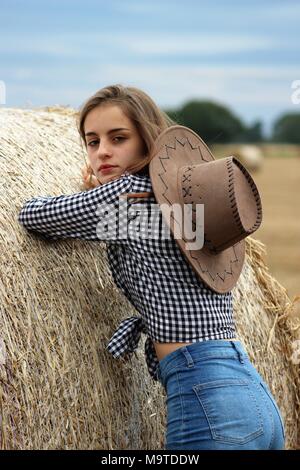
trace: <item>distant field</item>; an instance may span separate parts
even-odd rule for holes
[[[283,157],[300,157],[300,145],[284,144],[273,144],[265,143],[267,144],[262,143],[262,144],[257,145],[262,151],[266,157],[282,158]],[[223,145],[217,144],[212,147],[215,157],[227,156],[231,154],[230,148],[239,144],[229,144]]]
[[[266,261],[271,273],[287,290],[289,296],[300,295],[300,146],[276,145],[265,144],[261,147],[266,157],[263,162],[261,170],[251,173],[260,191],[263,208],[263,221],[261,227],[254,233],[253,237],[260,240],[266,245],[267,251]],[[215,157],[230,156],[230,146],[218,146],[213,149]]]

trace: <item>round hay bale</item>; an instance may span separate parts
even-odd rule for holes
[[[25,201],[33,196],[69,194],[82,190],[80,168],[84,162],[85,152],[81,146],[76,124],[76,110],[59,107],[31,110],[0,108],[0,167],[1,175],[0,198],[1,213],[0,226],[1,243],[0,310],[0,391],[0,448],[6,449],[164,449],[166,423],[165,393],[160,383],[153,381],[148,373],[144,357],[144,335],[137,351],[127,358],[114,359],[105,348],[116,327],[123,318],[137,313],[124,296],[115,286],[108,267],[104,242],[90,242],[72,239],[68,240],[46,241],[27,231],[17,222],[18,214]],[[239,336],[255,365],[270,387],[279,405],[286,424],[286,448],[299,448],[299,367],[293,346],[299,337],[299,313],[296,300],[293,304],[287,296],[286,291],[269,273],[264,261],[264,247],[259,241],[248,237],[245,264],[239,281],[234,290],[234,307]]]
[[[232,154],[237,157],[246,168],[250,171],[256,172],[262,168],[263,160],[264,158],[262,150],[256,145],[244,144],[243,145],[239,145],[231,149]]]

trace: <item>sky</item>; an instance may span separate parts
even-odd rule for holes
[[[163,109],[178,108],[190,99],[209,100],[227,106],[248,125],[261,119],[265,135],[269,134],[275,120],[284,112],[300,112],[300,104],[292,103],[293,82],[300,79],[300,0],[209,1],[193,0],[106,0],[0,0],[0,106],[8,107],[29,108],[58,105],[70,106],[77,109],[93,94],[102,87],[117,83],[142,88]]]

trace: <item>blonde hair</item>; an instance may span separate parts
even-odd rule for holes
[[[153,144],[160,133],[168,127],[177,124],[164,111],[160,109],[152,99],[143,91],[135,87],[127,87],[120,84],[115,84],[100,89],[85,102],[79,111],[78,121],[77,124],[79,133],[87,150],[87,144],[84,129],[84,125],[87,114],[93,109],[98,106],[109,104],[115,104],[119,106],[126,116],[136,127],[145,145],[145,157],[137,164],[126,169],[131,173],[148,173],[148,165],[152,157]]]

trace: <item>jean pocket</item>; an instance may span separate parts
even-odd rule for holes
[[[261,381],[260,384],[263,388],[269,397],[273,404],[275,408],[279,418],[281,424],[282,432],[284,440],[285,440],[285,429],[283,419],[281,415],[281,413],[277,404],[274,397],[273,396],[271,391],[267,384],[263,381]]]
[[[244,444],[254,439],[264,433],[262,418],[255,396],[251,382],[242,379],[228,378],[195,385],[193,388],[202,407],[207,419],[213,439],[217,441],[221,441],[234,444]]]

